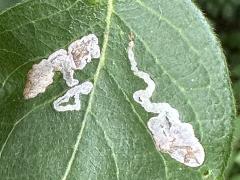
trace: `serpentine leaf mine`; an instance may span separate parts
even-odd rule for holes
[[[77,110],[77,111],[81,109],[80,95],[82,94],[86,95],[90,93],[93,87],[93,85],[91,82],[87,81],[83,83],[74,87],[73,87],[66,92],[64,96],[60,97],[56,100],[54,101],[53,105],[55,110],[60,111],[70,111]],[[66,103],[68,103],[73,96],[74,98],[74,104],[68,104],[66,105]],[[62,106],[63,102],[65,105],[65,106]]]
[[[63,79],[65,80],[67,85],[72,88],[66,92],[66,94],[54,101],[53,106],[55,110],[60,111],[65,111],[80,110],[81,106],[80,99],[80,95],[82,94],[86,95],[90,93],[93,87],[92,83],[87,81],[79,85],[79,81],[73,77],[75,70],[81,70],[89,63],[90,63],[92,58],[100,58],[100,48],[98,44],[98,39],[95,34],[90,34],[85,36],[78,40],[77,40],[70,44],[67,51],[63,49],[58,50],[51,54],[48,59],[44,59],[38,64],[33,65],[32,69],[28,72],[28,76],[27,80],[23,94],[25,99],[35,98],[39,93],[44,93],[49,85],[53,83],[53,79],[55,71],[60,71],[63,75]],[[75,104],[68,104],[64,106],[63,104],[67,104],[73,96]]]
[[[135,75],[144,80],[147,85],[146,89],[136,91],[133,95],[134,100],[142,106],[146,111],[151,113],[158,114],[157,116],[150,118],[147,124],[155,142],[156,149],[162,152],[167,153],[173,158],[178,161],[188,166],[193,167],[197,167],[203,164],[205,156],[205,153],[203,148],[199,141],[195,136],[193,128],[191,124],[187,123],[181,122],[178,110],[172,107],[167,103],[155,103],[151,102],[151,98],[155,89],[155,82],[151,78],[149,74],[138,69],[133,50],[134,46],[133,35],[131,35],[129,44],[128,49],[128,57],[131,65],[131,69]]]
[[[82,37],[81,39],[76,41],[69,45],[68,52],[66,50],[62,49],[56,51],[47,58],[49,59],[44,59],[38,64],[33,65],[32,69],[29,71],[28,75],[27,80],[23,94],[25,99],[35,98],[39,93],[43,93],[50,84],[52,84],[55,71],[60,71],[63,75],[63,77],[69,87],[72,87],[78,84],[80,82],[78,80],[73,78],[74,72],[75,70],[82,69],[86,66],[87,63],[90,63],[92,58],[100,58],[100,49],[98,43],[98,38],[94,34],[90,34],[90,35]]]

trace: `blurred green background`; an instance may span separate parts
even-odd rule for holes
[[[193,0],[202,10],[207,17],[215,32],[217,36],[221,42],[225,53],[230,71],[231,78],[233,83],[232,84],[234,91],[235,96],[239,114],[240,110],[240,106],[238,106],[240,102],[240,0]],[[226,172],[226,180],[240,180],[240,118],[236,120],[235,125],[234,139],[232,156]],[[12,6],[21,1],[22,0],[0,0],[0,11]]]
[[[230,75],[232,80],[232,85],[235,95],[238,113],[239,115],[240,109],[239,105],[240,101],[240,0],[194,0],[202,10],[207,17],[215,32],[217,36],[221,42],[227,59],[228,65],[230,71]],[[226,180],[240,180],[240,117],[235,122],[235,127],[233,149],[232,155],[226,173]]]

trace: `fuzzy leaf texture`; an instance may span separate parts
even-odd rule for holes
[[[189,0],[69,0],[65,1],[53,0],[30,0],[22,3],[0,14],[0,175],[1,179],[21,180],[32,179],[42,180],[49,179],[54,180],[63,179],[76,180],[81,179],[118,180],[193,179],[221,179],[228,160],[231,149],[232,131],[232,122],[235,117],[235,108],[225,59],[220,46],[205,19],[198,8]],[[152,98],[153,102],[167,102],[179,111],[182,120],[193,125],[196,135],[205,149],[206,157],[204,164],[199,168],[190,168],[174,160],[168,155],[157,151],[146,125],[149,118],[154,115],[145,112],[143,108],[133,100],[132,95],[135,91],[146,88],[146,84],[132,73],[126,51],[129,41],[128,36],[131,31],[135,34],[135,53],[140,69],[149,73],[156,83],[156,90]],[[88,80],[94,83],[93,90],[90,95],[81,97],[82,107],[80,111],[68,112],[56,112],[51,103],[69,89],[62,78],[60,73],[55,74],[53,84],[49,86],[46,92],[30,100],[24,100],[23,91],[26,80],[27,73],[33,65],[60,48],[67,48],[70,43],[89,33],[95,33],[99,39],[101,50],[101,58],[87,65],[85,69],[76,73],[75,77],[82,82]]]

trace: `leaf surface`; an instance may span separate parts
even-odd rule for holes
[[[65,1],[53,0],[33,0],[24,2],[0,14],[0,117],[0,177],[4,179],[126,179],[134,180],[169,179],[201,179],[206,178],[213,179],[222,177],[231,150],[232,130],[232,122],[235,117],[235,109],[225,59],[221,49],[209,26],[201,13],[190,0],[107,0],[69,0]],[[198,137],[205,148],[206,158],[204,165],[199,168],[189,168],[175,161],[166,154],[157,151],[146,125],[147,120],[154,115],[145,112],[142,107],[133,100],[132,95],[135,91],[142,89],[146,86],[142,80],[133,75],[127,58],[126,49],[129,41],[128,36],[131,31],[136,35],[135,53],[140,69],[149,73],[156,83],[156,90],[153,98],[153,102],[167,102],[180,111],[181,119],[192,124]],[[82,82],[88,80],[94,82],[94,88],[90,96],[81,96],[82,110],[75,112],[56,112],[51,105],[53,101],[68,89],[60,74],[55,75],[53,84],[48,88],[46,92],[31,100],[24,100],[22,95],[27,73],[33,64],[39,62],[42,58],[46,58],[57,49],[67,48],[69,43],[89,33],[94,33],[99,37],[101,48],[101,58],[92,62],[82,71],[76,72],[76,77]]]

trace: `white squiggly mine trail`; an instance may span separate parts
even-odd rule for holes
[[[81,94],[86,95],[90,93],[93,87],[93,85],[91,82],[87,81],[70,89],[63,95],[65,96],[60,97],[56,100],[54,101],[53,105],[55,110],[60,111],[71,111],[75,110],[78,111],[81,109],[81,105],[80,96]],[[68,104],[63,106],[62,104],[69,103],[71,97],[75,98],[74,99],[74,104]]]
[[[178,161],[188,166],[193,167],[197,167],[203,164],[205,156],[204,150],[198,139],[195,136],[193,128],[191,124],[187,123],[181,122],[178,111],[172,107],[167,103],[154,103],[150,100],[155,90],[155,82],[151,79],[150,75],[145,72],[139,70],[135,59],[133,49],[134,45],[133,36],[130,39],[128,50],[128,57],[131,64],[131,69],[135,75],[144,80],[147,85],[146,89],[136,91],[133,95],[134,100],[138,103],[148,112],[158,114],[156,117],[152,117],[148,122],[148,127],[152,134],[157,150],[167,153],[173,158]]]
[[[28,73],[28,77],[23,94],[25,99],[35,98],[39,93],[44,93],[49,85],[53,83],[53,79],[55,71],[60,71],[63,75],[63,79],[65,80],[67,85],[72,88],[67,91],[66,94],[54,101],[53,106],[55,110],[60,111],[70,111],[77,110],[77,111],[81,109],[80,95],[82,94],[86,95],[90,93],[94,85],[91,82],[87,81],[79,85],[79,80],[74,79],[74,74],[75,70],[82,70],[87,64],[91,62],[92,58],[100,58],[100,48],[98,44],[98,40],[97,36],[93,34],[90,34],[75,41],[70,44],[67,51],[63,49],[58,50],[51,54],[47,59],[43,59],[39,64],[34,64],[32,68]],[[70,104],[70,99],[74,97],[74,104]]]
[[[63,78],[68,86],[72,87],[78,84],[80,82],[76,79],[74,79],[74,74],[75,70],[82,70],[87,64],[91,62],[92,58],[100,58],[100,48],[98,44],[98,39],[95,34],[90,34],[85,36],[80,39],[75,41],[70,44],[67,51],[63,49],[58,50],[51,54],[47,59],[43,59],[39,64],[34,64],[32,68],[28,73],[28,77],[23,94],[25,99],[35,98],[39,93],[44,93],[49,85],[53,83],[53,79],[55,71],[59,71],[63,74]]]

